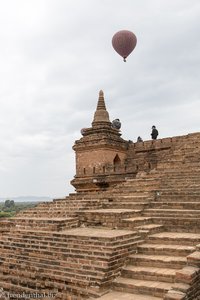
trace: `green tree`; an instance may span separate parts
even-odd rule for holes
[[[10,206],[13,207],[15,206],[15,204],[14,200],[10,200]]]
[[[15,206],[14,200],[10,200],[9,199],[5,200],[5,203],[4,204],[5,208],[10,208],[14,206]]]

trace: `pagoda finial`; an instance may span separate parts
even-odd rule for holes
[[[94,119],[92,123],[92,126],[100,125],[100,122],[102,126],[103,124],[101,123],[109,123],[110,125],[109,115],[106,109],[106,107],[104,99],[104,94],[102,90],[99,91],[99,96],[98,100],[97,107],[96,111],[94,115]]]
[[[106,108],[104,98],[104,94],[102,90],[100,90],[99,93],[99,97],[97,106],[97,110],[104,109],[102,110],[106,110]]]

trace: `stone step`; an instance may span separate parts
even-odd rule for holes
[[[76,209],[87,207],[98,207],[101,203],[101,201],[88,201],[88,203],[76,202],[74,199],[73,201],[67,202],[63,202],[56,203],[58,202],[53,202],[41,205],[42,203],[41,204],[34,207],[30,209],[26,209],[25,211],[36,211],[37,209],[41,209],[39,210],[44,211],[45,209],[48,211],[50,211],[54,209],[60,209],[65,208],[69,210],[73,209],[74,208],[78,208]]]
[[[142,205],[144,207],[149,205],[149,203],[152,203],[150,202],[155,201],[153,196],[152,198],[140,199],[136,200],[135,198],[135,200],[131,200],[131,198],[127,199],[122,198],[118,199],[117,199],[114,201],[112,202],[115,204],[124,204],[122,203],[129,205]]]
[[[168,171],[167,176],[167,178],[165,174],[165,176],[161,178],[161,183],[165,183],[166,178],[167,180],[167,182],[171,182],[178,181],[179,183],[184,182],[197,182],[198,184],[199,180],[199,174],[200,173],[199,171],[195,174],[191,172],[190,172],[183,174],[171,173],[171,175]]]
[[[171,192],[163,194],[164,193],[160,192],[160,195],[156,197],[157,198],[153,201],[164,202],[171,202],[175,203],[180,202],[189,202],[187,201],[195,202],[199,202],[200,196],[200,195],[182,194],[172,194]]]
[[[85,209],[96,208],[96,209],[101,208],[103,207],[103,203],[102,205],[98,204],[99,205],[83,206],[78,206],[74,205],[70,206],[63,206],[55,207],[57,206],[45,207],[37,207],[31,210],[26,210],[19,212],[19,214],[18,215],[26,213],[33,214],[41,213],[45,213],[46,211],[46,215],[48,214],[57,213],[58,215],[58,213],[62,214],[63,209],[66,214],[66,212],[70,213],[74,211],[77,211]]]
[[[84,214],[88,213],[89,215],[89,213],[94,214],[100,214],[111,215],[115,214],[117,215],[126,214],[124,215],[128,214],[132,214],[140,212],[140,210],[126,209],[99,209],[95,210],[88,210],[80,211],[80,214]]]
[[[7,297],[1,299],[28,299],[32,300],[37,298],[41,299],[48,300],[51,298],[59,299],[63,299],[63,296],[67,298],[74,292],[82,297],[81,299],[88,299],[88,296],[93,297],[97,297],[101,295],[101,293],[99,293],[91,288],[86,287],[88,288],[85,290],[77,286],[75,286],[69,283],[67,285],[67,290],[66,288],[66,284],[63,284],[55,283],[55,287],[52,283],[46,281],[46,283],[40,289],[39,282],[38,283],[38,287],[34,288],[28,287],[28,285],[24,279],[24,282],[20,285],[9,282],[6,282],[2,280],[1,279],[0,284],[1,288],[3,288],[4,294]],[[21,298],[23,297],[23,293],[26,294],[25,298]],[[11,293],[15,297],[15,298],[11,297]],[[58,289],[62,291],[63,292],[58,292]],[[43,296],[46,295],[48,296]]]
[[[139,253],[154,255],[166,255],[173,256],[171,255],[178,256],[186,256],[195,251],[195,247],[194,246],[182,245],[178,244],[180,245],[172,244],[174,245],[166,244],[154,244],[146,243],[144,244],[138,245],[138,249],[137,247]]]
[[[114,228],[114,227],[118,227],[121,222],[122,219],[137,216],[141,211],[142,210],[134,209],[136,210],[130,209],[99,209],[97,210],[87,210],[78,212],[79,220],[84,223],[85,223],[89,226],[99,225]]]
[[[19,228],[23,229],[22,228],[26,229],[27,228],[40,228],[40,230],[49,231],[60,231],[64,229],[76,227],[78,227],[78,218],[72,218],[68,217],[64,218],[51,218],[43,217],[38,218],[28,217],[20,217],[18,216],[11,219],[15,227]]]
[[[152,218],[150,217],[145,217],[141,216],[143,217],[137,217],[122,219],[122,224],[126,227],[131,228],[135,228],[135,226],[137,226],[149,224],[152,222]]]
[[[29,245],[23,244],[29,252],[31,257],[32,256],[37,255],[41,259],[45,258],[48,259],[52,259],[52,255],[53,251],[60,251],[55,254],[54,252],[54,258],[59,260],[63,259],[64,260],[69,258],[69,259],[73,257],[74,260],[78,258],[82,259],[86,259],[90,260],[90,262],[97,260],[106,261],[105,255],[111,255],[112,251],[104,250],[104,255],[99,249],[99,251],[92,249],[90,250],[82,249],[81,252],[72,248],[70,248],[65,251],[65,249],[64,248],[54,247],[48,248],[45,250],[43,245],[42,250],[40,245],[30,247]],[[27,250],[25,251],[21,250],[21,248],[22,244],[20,243],[15,242],[14,245],[0,245],[0,250],[1,252],[6,249],[8,252],[12,253],[13,250],[17,253],[15,254],[20,254],[27,255]],[[119,255],[116,254],[111,260],[116,260]],[[138,245],[138,243],[135,244]]]
[[[189,178],[195,177],[199,178],[198,177],[200,170],[199,165],[198,163],[198,168],[196,163],[193,165],[197,167],[195,168],[189,168],[187,165],[185,169],[183,165],[182,164],[180,168],[166,169],[165,171],[164,168],[162,173],[165,177],[166,179],[166,176],[170,178]],[[161,170],[160,168],[159,171]]]
[[[180,202],[164,201],[158,201],[154,202],[150,202],[152,203],[148,206],[152,207],[150,208],[154,207],[158,209],[177,209],[196,210],[200,210],[200,201],[198,202],[189,202],[184,201]]]
[[[142,210],[149,206],[149,203],[131,202],[126,202],[120,201],[122,202],[116,202],[116,201],[111,204],[107,205],[106,209],[107,208],[114,209],[127,209]]]
[[[129,185],[131,186],[124,187],[120,187],[115,189],[115,191],[113,191],[113,195],[117,194],[115,193],[120,194],[125,193],[127,195],[131,193],[134,193],[135,196],[136,194],[143,195],[147,195],[152,193],[158,190],[159,186],[147,186],[143,187],[143,185],[133,186]]]
[[[59,251],[60,256],[63,252],[66,256],[69,251],[71,255],[77,253],[77,256],[80,252],[76,249],[82,249],[80,250],[84,253],[82,255],[85,253],[90,254],[90,252],[95,254],[98,255],[98,253],[103,253],[100,249],[100,243],[92,244],[91,242],[87,243],[87,247],[83,242],[73,241],[69,241],[68,243],[48,242],[49,241],[35,240],[29,237],[26,241],[22,238],[11,238],[6,241],[0,241],[0,245],[1,249],[7,249],[11,248],[15,249],[25,247],[30,251],[32,250],[43,249],[50,250]],[[105,245],[102,243],[104,246],[104,252],[103,256],[107,253],[118,251],[118,248],[125,247],[130,247],[134,245],[136,245],[142,241],[140,236],[132,238],[131,238],[121,242],[121,243]],[[11,246],[9,244],[10,242]]]
[[[152,216],[150,217],[158,216],[163,217],[170,216],[179,217],[177,216],[192,217],[200,217],[200,210],[196,210],[182,209],[146,209],[143,213],[144,216]]]
[[[200,234],[183,232],[179,233],[180,232],[161,232],[163,233],[158,233],[148,236],[148,243],[164,244],[168,244],[179,245],[177,244],[183,245],[187,245],[194,246],[200,243]]]
[[[46,216],[48,212],[48,214],[52,214],[53,212],[62,213],[62,210],[64,210],[64,212],[68,212],[77,211],[85,209],[96,208],[96,209],[101,208],[103,207],[103,203],[101,204],[95,205],[79,206],[71,204],[72,205],[63,205],[55,206],[55,205],[44,207],[35,207],[34,209],[28,210],[23,210],[17,214],[19,215],[23,213],[28,213],[32,214],[39,213],[45,213],[46,211]]]
[[[172,283],[175,282],[175,275],[177,271],[177,269],[169,268],[156,268],[150,267],[144,266],[146,267],[139,266],[129,265],[127,266],[122,268],[122,272],[121,273],[122,277],[137,279],[142,280],[161,281],[168,282]]]
[[[67,289],[68,290],[72,288],[75,290],[80,289],[81,292],[87,291],[86,295],[92,287],[87,286],[90,284],[97,287],[93,291],[93,295],[97,294],[97,288],[101,281],[103,283],[103,274],[101,277],[97,277],[101,275],[100,270],[104,270],[98,264],[95,269],[90,266],[86,268],[81,268],[77,260],[77,264],[73,259],[71,262],[65,262],[64,266],[57,264],[49,264],[49,262],[45,263],[44,261],[40,263],[36,261],[31,263],[26,260],[28,259],[20,259],[20,261],[12,258],[7,260],[9,262],[2,261],[3,259],[1,256],[0,261],[1,261],[0,272],[0,280],[3,280],[9,284],[10,282],[14,283],[19,287],[24,285],[27,287],[31,287],[40,291],[44,288],[50,290],[50,288],[59,288],[60,291]],[[74,269],[77,269],[77,273],[74,272]]]
[[[157,224],[144,224],[146,225],[141,225],[134,228],[134,230],[138,231],[140,233],[141,231],[141,233],[146,231],[147,234],[151,234],[156,233],[162,231],[163,231],[164,227],[163,225]]]
[[[184,195],[189,196],[187,195],[192,196],[200,196],[200,190],[194,189],[184,189],[182,188],[178,189],[174,188],[176,189],[169,188],[171,189],[167,188],[168,189],[161,188],[163,189],[159,189],[161,193],[162,197],[164,195],[170,196],[168,195],[177,196],[186,196]]]
[[[119,277],[114,282],[114,289],[117,290],[126,292],[131,293],[137,293],[160,297],[163,297],[166,292],[172,288],[172,283],[163,282],[157,281],[152,281],[127,278]]]
[[[184,224],[189,226],[196,223],[198,225],[200,222],[200,220],[198,216],[188,217],[187,215],[186,217],[182,216],[176,216],[176,217],[172,215],[168,216],[162,216],[156,215],[151,217],[152,221],[153,222],[170,225],[178,225],[180,222],[180,225],[184,225]],[[182,230],[183,232],[187,232],[187,230]],[[190,229],[188,226],[188,230]],[[174,229],[176,229],[175,227]]]
[[[74,212],[77,211],[84,209],[97,208],[101,208],[104,204],[108,202],[109,201],[105,199],[91,200],[93,199],[87,200],[81,199],[83,200],[73,201],[75,200],[67,201],[54,202],[46,203],[42,203],[32,209],[24,210],[18,213],[18,216],[41,216],[45,217],[48,213],[48,216],[61,216],[73,215]]]
[[[114,198],[113,195],[110,195],[109,199],[111,199],[117,201],[117,200],[121,201],[130,202],[128,201],[133,202],[141,202],[148,201],[148,199],[151,199],[151,195],[150,197],[148,192],[146,195],[144,193],[140,194],[128,194],[124,193],[122,194],[118,193]]]
[[[65,211],[64,213],[63,209],[61,213],[57,212],[48,213],[49,218],[58,218],[73,217],[77,217],[77,215],[75,211],[71,212],[68,211],[68,212]],[[44,213],[39,212],[33,213],[23,212],[25,213],[20,213],[20,217],[31,218],[44,218],[46,215],[45,211]]]
[[[179,269],[186,265],[187,261],[186,257],[177,256],[159,255],[155,255],[137,254],[131,254],[129,258],[131,264],[133,264],[137,266],[152,267],[170,268]]]
[[[146,177],[151,175],[147,175],[148,176],[142,177],[130,178],[126,179],[126,183],[123,183],[123,185],[124,185],[131,182],[131,183],[136,182],[148,183],[153,184],[151,183],[156,182],[160,180],[161,179],[157,177],[152,175],[150,176],[152,177]],[[137,177],[139,174],[138,172],[138,174]]]
[[[19,241],[20,242],[34,244],[38,244],[50,247],[57,246],[67,248],[77,248],[79,244],[82,249],[90,247],[94,249],[98,249],[98,247],[104,247],[104,249],[112,250],[114,246],[115,247],[120,247],[131,243],[137,242],[140,238],[136,231],[118,230],[111,230],[107,228],[104,229],[100,228],[78,228],[74,229],[71,229],[60,232],[52,232],[25,230],[16,230],[12,232],[8,235],[1,237],[1,243],[15,242]]]
[[[168,175],[167,177],[165,176],[162,177],[160,181],[161,184],[163,185],[174,184],[174,182],[181,186],[188,185],[190,184],[195,186],[195,185],[199,186],[198,185],[200,182],[199,175],[199,171],[197,175],[196,173],[196,176],[193,176],[190,174],[189,178],[188,175],[182,176],[184,175],[180,176]]]
[[[106,260],[106,255],[112,255],[112,258],[109,259],[116,259],[118,255],[120,258],[120,254],[119,250],[123,247],[130,248],[130,249],[144,241],[139,237],[135,238],[129,239],[113,247],[108,246],[104,248],[103,253],[101,247],[97,246],[90,245],[89,249],[87,245],[82,245],[82,243],[59,243],[54,242],[54,243],[43,242],[43,241],[39,242],[32,239],[24,241],[24,239],[19,239],[15,238],[4,241],[0,241],[0,250],[14,251],[17,253],[22,253],[24,248],[26,249],[25,253],[26,255],[27,250],[31,253],[36,253],[42,257],[52,257],[52,253],[54,253],[55,258],[61,259],[61,258],[65,259],[69,257],[75,257],[73,258],[79,257],[83,259],[89,257],[91,261],[94,260],[99,259],[102,261]]]
[[[83,284],[87,282],[86,277],[90,278],[89,279],[90,283],[95,284],[99,283],[104,275],[103,269],[98,271],[91,268],[89,268],[86,270],[80,269],[82,268],[76,269],[70,268],[70,262],[66,265],[59,264],[59,262],[55,263],[55,262],[48,261],[48,264],[41,260],[41,261],[35,259],[35,262],[32,257],[30,260],[28,260],[22,257],[20,258],[16,257],[16,260],[12,255],[10,260],[5,260],[5,253],[0,259],[1,264],[0,269],[0,280],[9,281],[11,275],[14,282],[19,283],[23,280],[32,282],[32,284],[36,287],[39,280],[40,280],[41,284],[45,282],[48,277],[48,280],[54,282],[61,281],[65,282],[66,281],[76,283],[82,281]],[[12,271],[13,264],[16,264],[16,270]],[[77,262],[76,260],[75,265],[76,267]],[[20,261],[17,260],[20,259]]]
[[[160,178],[155,178],[157,179],[151,178],[149,176],[149,179],[146,175],[146,177],[139,177],[126,179],[126,181],[122,182],[120,185],[120,187],[138,186],[143,185],[144,187],[148,186],[147,187],[154,185],[156,185],[160,183]]]
[[[99,199],[103,199],[102,194],[103,193],[99,193],[99,195],[96,191],[95,193],[74,193],[74,195],[71,194],[62,199],[58,198],[54,198],[53,201],[55,203],[61,203],[65,202],[66,203],[71,201],[72,202],[78,202],[82,203],[93,202],[99,201]]]
[[[0,282],[0,285],[3,290],[3,295],[1,296],[5,295],[6,296],[5,300],[6,299],[10,298],[8,292],[13,294],[14,293],[20,293],[20,294],[24,292],[25,293],[30,296],[30,295],[37,292],[39,293],[39,290],[37,289],[33,289],[26,286],[19,286],[9,282],[4,282],[2,279]],[[20,300],[20,296],[19,294],[19,298]],[[44,289],[43,292],[45,292]],[[31,299],[30,297],[28,298]],[[4,299],[3,297],[2,299]]]
[[[182,232],[195,233],[199,233],[200,223],[200,218],[198,217],[189,218],[187,217],[180,217],[169,216],[163,217],[157,216],[153,216],[152,218],[152,222],[156,224],[163,224],[165,228],[166,227],[168,231],[175,232]]]
[[[156,297],[148,295],[148,299],[146,295],[137,294],[129,293],[125,293],[114,291],[112,291],[108,293],[97,299],[99,300],[161,300],[164,298]]]
[[[160,178],[156,179],[146,178],[132,178],[134,179],[129,179],[124,182],[119,186],[117,187],[120,188],[135,187],[144,186],[144,188],[146,188],[158,185],[160,182]]]
[[[184,188],[171,187],[164,189],[165,188],[160,189],[163,195],[187,195],[191,196],[196,195],[200,195],[200,189],[194,188]]]
[[[96,276],[96,278],[91,275],[90,276],[90,272],[80,275],[81,274],[74,274],[70,272],[58,272],[55,270],[47,269],[42,270],[42,263],[39,268],[43,271],[38,272],[30,266],[22,261],[25,267],[29,269],[23,272],[20,264],[16,264],[17,269],[14,275],[10,270],[13,265],[11,264],[6,267],[4,264],[3,269],[0,267],[1,272],[0,277],[0,281],[3,281],[9,283],[11,282],[18,286],[23,286],[25,283],[26,287],[42,290],[40,289],[46,288],[53,289],[51,288],[63,287],[69,284],[73,285],[75,289],[75,287],[81,287],[84,289],[88,288],[88,283],[86,279],[85,281],[86,276],[90,277],[90,283],[94,285],[98,285],[101,281],[101,277]]]
[[[146,185],[142,183],[135,184],[133,183],[126,184],[128,183],[124,184],[126,185],[121,185],[121,184],[116,186],[115,189],[112,190],[112,195],[119,194],[124,191],[130,191],[128,190],[138,193],[136,194],[141,193],[140,195],[142,196],[142,191],[141,187],[144,187],[143,190],[144,195],[150,192],[159,186],[159,184],[150,184]]]
[[[58,200],[60,199],[55,199],[52,201],[46,202],[42,202],[37,205],[37,207],[41,207],[40,208],[44,207],[61,206],[66,206],[71,205],[80,206],[91,205],[89,204],[95,205],[101,203],[101,200],[103,200],[103,197],[100,195],[97,197],[87,195],[89,196],[86,198],[84,198],[84,196],[77,197],[73,198],[71,197],[64,199]]]
[[[158,189],[160,185],[151,184],[147,185],[140,183],[142,184],[135,184],[134,183],[124,186],[120,186],[116,187],[114,191],[113,190],[113,194],[117,194],[115,193],[122,194],[124,192],[126,192],[126,194],[133,192],[135,194],[137,194],[142,192],[147,195],[149,192],[149,194],[155,190],[157,190]]]
[[[1,234],[5,233],[9,233],[12,228],[13,230],[13,228],[15,225],[11,218],[5,218],[7,219],[1,218],[0,221],[0,230]]]
[[[169,184],[168,182],[166,183],[161,185],[161,187],[163,191],[168,189],[169,190],[175,190],[175,191],[179,190],[184,191],[188,190],[195,191],[193,190],[198,191],[200,190],[200,182],[197,186],[197,184],[188,183],[190,184],[183,183],[181,184],[177,182],[176,182]]]

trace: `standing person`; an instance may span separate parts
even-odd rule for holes
[[[152,131],[151,135],[152,139],[155,139],[153,140],[157,139],[158,133],[159,135],[157,128],[156,130],[156,126],[153,125],[152,127]]]

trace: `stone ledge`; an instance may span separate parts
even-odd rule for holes
[[[189,264],[192,265],[200,267],[200,251],[195,251],[194,253],[190,254],[187,258]]]
[[[107,239],[115,238],[120,239],[124,237],[122,236],[129,236],[127,235],[138,234],[134,231],[124,230],[117,230],[105,229],[87,228],[76,228],[74,229],[66,230],[61,233],[63,234],[73,236],[84,236],[87,238],[102,239],[100,238]]]
[[[186,294],[182,292],[171,290],[170,291],[169,290],[165,296],[164,295],[164,300],[182,300],[186,299],[185,296],[186,298]]]
[[[162,298],[151,296],[128,293],[125,293],[112,291],[97,299],[100,300],[147,300],[147,296],[148,298],[148,300],[162,300]]]
[[[195,279],[199,271],[199,268],[190,266],[188,266],[184,268],[183,269],[176,272],[176,277],[177,281],[183,282],[184,283],[191,284]]]

